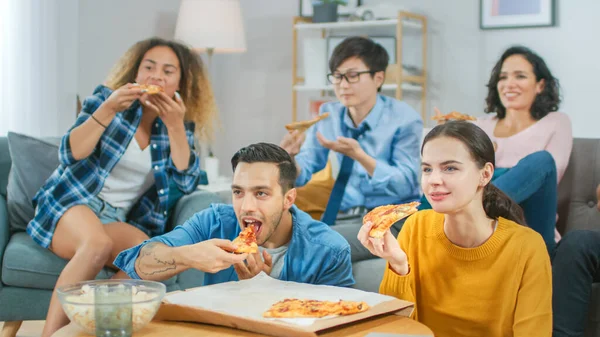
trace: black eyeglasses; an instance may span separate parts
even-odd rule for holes
[[[340,84],[344,78],[345,78],[348,83],[355,83],[359,82],[360,78],[360,75],[363,74],[367,73],[371,74],[375,73],[375,71],[369,70],[365,71],[361,71],[357,72],[355,71],[350,71],[344,74],[340,73],[335,73],[329,74],[327,75],[328,81],[332,84]]]

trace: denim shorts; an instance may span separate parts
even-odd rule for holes
[[[87,206],[95,213],[103,224],[106,224],[114,222],[126,222],[127,211],[122,208],[118,208],[111,205],[107,202],[96,196],[90,200]]]

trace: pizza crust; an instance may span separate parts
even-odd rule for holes
[[[288,124],[285,125],[285,128],[289,131],[300,130],[298,131],[302,132],[308,129],[309,127],[322,120],[328,118],[329,114],[328,112],[325,112],[310,120],[304,121],[295,122]]]

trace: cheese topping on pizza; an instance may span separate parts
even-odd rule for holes
[[[237,245],[237,249],[233,253],[258,253],[258,248],[256,234],[256,230],[255,225],[250,225],[243,229],[237,238],[233,240],[233,244]]]
[[[348,301],[341,300],[337,302],[327,301],[294,299],[285,299],[274,304],[265,312],[263,313],[263,317],[274,318],[299,318],[304,317],[319,318],[328,316],[349,315],[366,311],[370,308],[366,302]]]

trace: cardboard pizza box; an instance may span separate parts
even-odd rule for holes
[[[322,331],[373,317],[391,313],[409,317],[415,307],[413,303],[380,294],[365,292],[357,289],[306,284],[276,280],[262,273],[251,279],[190,289],[167,294],[154,320],[194,322],[224,326],[274,336],[283,336],[300,337],[317,336]],[[285,298],[291,298],[325,300],[347,300],[366,301],[370,306],[370,310],[353,315],[311,319],[277,319],[263,318],[262,313],[268,309],[271,305]]]

